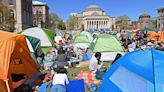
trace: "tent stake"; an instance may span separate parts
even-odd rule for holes
[[[11,92],[9,86],[8,79],[5,79],[7,80],[3,80],[5,81],[8,92]]]

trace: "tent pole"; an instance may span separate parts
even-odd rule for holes
[[[9,92],[11,92],[9,86],[8,79],[4,80],[6,84],[7,90]]]
[[[152,61],[153,72],[154,82],[154,92],[156,92],[156,84],[155,81],[156,83],[155,76],[155,67],[154,63],[155,63],[154,59],[154,55],[152,50],[153,50],[151,47],[152,59],[153,63]]]

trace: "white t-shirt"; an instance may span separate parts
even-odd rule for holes
[[[52,84],[53,82],[53,86],[54,85],[58,84],[65,85],[69,83],[68,78],[66,74],[54,74],[53,80]]]
[[[94,57],[90,59],[89,69],[94,71],[98,71],[96,70],[101,68],[101,65],[98,65],[98,60]]]

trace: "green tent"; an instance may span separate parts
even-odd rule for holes
[[[87,35],[79,35],[75,38],[74,43],[90,43],[89,39],[88,39]]]
[[[26,36],[26,37],[31,44],[32,48],[34,52],[36,51],[39,45],[41,45],[41,41],[37,38],[30,36]]]
[[[81,35],[86,35],[90,43],[93,41],[93,37],[92,36],[89,32],[85,31],[84,31],[79,34]]]
[[[154,31],[154,29],[149,27],[146,27],[142,29],[141,28],[140,32],[145,32]]]
[[[99,34],[91,44],[90,49],[94,52],[112,52],[123,51],[123,49],[120,43],[116,38],[117,37],[111,36],[113,35],[104,34],[100,34],[100,36]]]
[[[56,35],[55,32],[54,32],[51,30],[44,28],[43,29],[47,36],[50,42],[53,43],[54,39]],[[45,54],[50,50],[53,48],[51,47],[42,47],[42,50],[44,53]]]
[[[36,63],[37,64],[38,64],[37,60],[37,56],[39,48],[41,44],[41,43],[40,39],[30,36],[26,36],[26,39],[28,46],[29,49],[32,57]],[[42,53],[41,49],[40,50]]]
[[[54,38],[56,34],[54,34],[56,33],[51,30],[44,28],[43,29],[46,34],[48,38],[51,42],[52,44],[54,39]]]
[[[38,27],[32,27],[34,28],[30,28],[25,30],[20,34],[23,34],[34,37],[40,39],[41,43],[42,51],[45,53],[47,53],[48,50],[52,48],[51,47],[53,43],[55,35],[55,34],[56,33],[51,30],[44,28],[42,29]]]

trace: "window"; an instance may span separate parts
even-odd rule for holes
[[[8,0],[8,4],[11,5],[13,5],[13,0]]]

